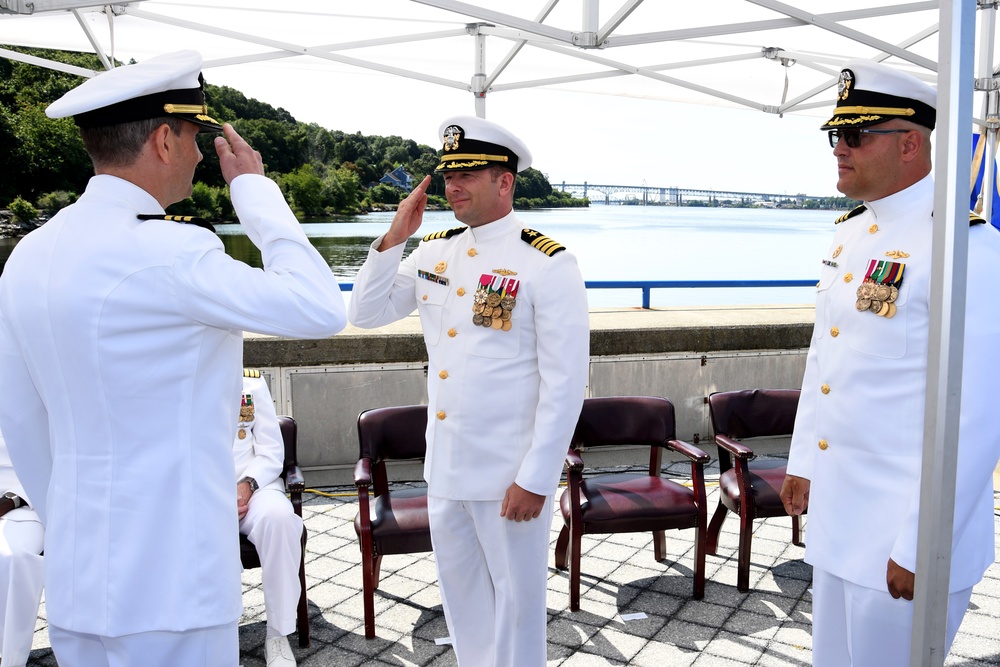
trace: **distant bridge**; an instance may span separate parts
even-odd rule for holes
[[[564,182],[557,187],[562,191],[570,193],[577,197],[587,197],[595,202],[594,192],[602,196],[604,204],[619,203],[631,203],[681,206],[685,200],[716,201],[730,201],[748,204],[758,203],[763,205],[791,200],[800,201],[808,199],[824,199],[828,196],[794,195],[770,193],[723,191],[639,185],[608,185],[584,183],[580,184],[568,184]]]

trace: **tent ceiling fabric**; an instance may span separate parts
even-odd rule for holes
[[[770,113],[798,112],[830,106],[840,62],[851,57],[881,59],[931,82],[936,82],[938,1],[886,2],[873,8],[871,0],[842,0],[831,13],[829,1],[800,0],[794,5],[774,0],[717,0],[708,4],[634,0],[507,0],[502,11],[479,4],[445,0],[385,0],[372,4],[304,0],[280,10],[266,0],[217,0],[207,3],[179,0],[142,0],[129,3],[67,11],[39,11],[32,15],[0,14],[0,43],[93,52],[127,61],[181,48],[194,48],[206,55],[205,69],[270,61],[334,73],[359,69],[400,76],[467,92],[483,101],[507,91],[543,86],[583,92],[742,107]],[[0,0],[0,9],[18,4],[25,0]]]

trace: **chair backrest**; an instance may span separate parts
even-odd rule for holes
[[[572,443],[574,447],[614,446],[619,445],[640,445],[662,447],[667,441],[675,438],[675,416],[673,404],[664,397],[628,396],[624,397],[598,397],[585,399]]]
[[[297,466],[297,424],[293,418],[285,415],[282,415],[277,417],[283,441],[284,447],[284,470]]]
[[[422,405],[378,408],[362,412],[358,419],[359,449],[359,458],[368,458],[377,463],[386,460],[401,460],[418,459],[425,456],[426,448],[425,433],[427,425],[427,405]]]
[[[723,434],[737,440],[746,438],[790,435],[793,429],[800,391],[796,389],[753,389],[745,390],[713,393],[709,398],[710,413],[714,434]]]

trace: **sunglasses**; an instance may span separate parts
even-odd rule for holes
[[[862,139],[862,135],[882,135],[906,133],[914,130],[900,129],[841,129],[828,131],[828,137],[831,148],[835,148],[842,137],[847,147],[854,149],[860,147]]]

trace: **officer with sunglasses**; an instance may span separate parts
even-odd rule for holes
[[[837,162],[839,191],[864,203],[840,218],[818,282],[816,319],[781,497],[790,515],[808,511],[810,519],[805,560],[813,566],[813,661],[817,667],[860,665],[909,666],[927,369],[933,192],[930,137],[935,123],[936,90],[918,79],[871,61],[850,61],[841,70],[835,113],[825,125]],[[1000,367],[1000,319],[995,317],[995,268],[1000,265],[1000,232],[971,215],[961,417],[947,637],[949,648],[970,600],[972,588],[994,560],[993,471],[1000,456],[1000,413],[992,403],[995,369]]]

